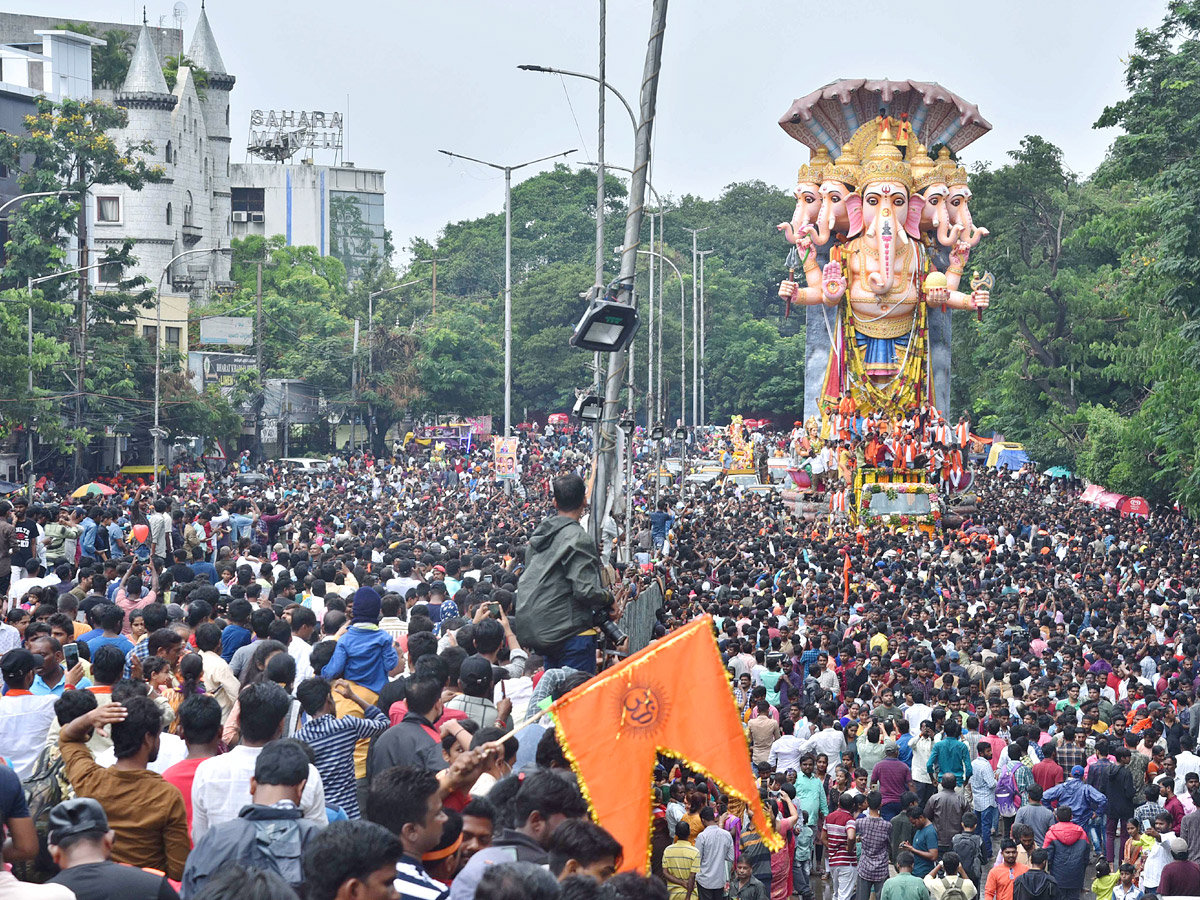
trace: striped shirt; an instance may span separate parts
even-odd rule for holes
[[[398,863],[394,886],[403,900],[442,900],[450,894],[448,887],[436,881],[427,874],[420,861],[405,854]]]
[[[850,830],[855,828],[855,824],[851,815],[843,809],[837,809],[825,818],[825,827],[828,839],[827,849],[828,857],[828,865],[832,867],[855,865],[857,861],[854,853],[847,850],[847,843]]]
[[[348,716],[340,718],[327,714],[307,723],[296,732],[296,738],[309,745],[313,751],[316,765],[326,789],[325,804],[340,806],[350,819],[360,818],[355,782],[354,753],[356,743],[360,740],[368,740],[391,726],[387,715],[373,705],[366,708],[362,718]]]

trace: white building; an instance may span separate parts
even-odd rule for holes
[[[138,263],[130,274],[144,275],[155,288],[162,283],[162,342],[173,350],[185,350],[189,302],[202,301],[210,290],[229,288],[230,254],[197,252],[229,247],[231,238],[229,177],[230,167],[229,99],[236,78],[226,72],[203,7],[187,56],[208,74],[207,86],[198,89],[191,67],[180,67],[173,90],[167,86],[150,28],[143,23],[124,84],[110,96],[113,103],[128,110],[128,125],[111,136],[121,144],[146,141],[151,147],[146,159],[164,168],[166,178],[135,191],[122,186],[98,186],[94,189],[92,243],[100,254],[130,239]],[[139,331],[152,339],[157,322],[157,310],[148,310],[137,321]]]
[[[287,246],[315,246],[322,256],[333,255],[346,265],[348,276],[353,281],[372,257],[382,260],[385,256],[384,237],[385,170],[360,168],[351,163],[334,166],[316,165],[307,160],[300,163],[236,163],[231,167],[232,237],[284,235]]]

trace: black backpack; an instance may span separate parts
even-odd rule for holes
[[[48,847],[49,816],[52,809],[58,804],[69,798],[63,786],[66,782],[63,760],[56,747],[48,746],[41,753],[33,772],[22,782],[31,819],[37,833],[39,848],[34,859],[13,864],[13,871],[20,880],[41,884],[60,872],[60,868],[53,862]]]

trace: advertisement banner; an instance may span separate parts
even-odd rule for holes
[[[224,395],[228,396],[234,390],[239,373],[256,369],[256,360],[254,356],[200,351],[189,351],[188,356],[188,368],[192,383],[196,390],[201,393],[211,387],[219,388]]]
[[[253,343],[253,319],[249,317],[212,316],[200,319],[199,336],[200,344],[219,345],[249,345]]]
[[[517,475],[517,456],[519,441],[517,437],[507,438],[497,436],[493,439],[496,470],[498,477],[504,479],[515,479]]]
[[[492,435],[492,416],[486,415],[475,417],[467,417],[466,421],[470,424],[472,433],[477,437]]]

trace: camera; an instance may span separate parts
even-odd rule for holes
[[[593,610],[593,626],[599,629],[608,643],[617,646],[628,637],[609,616],[614,604],[610,602],[608,606]]]

